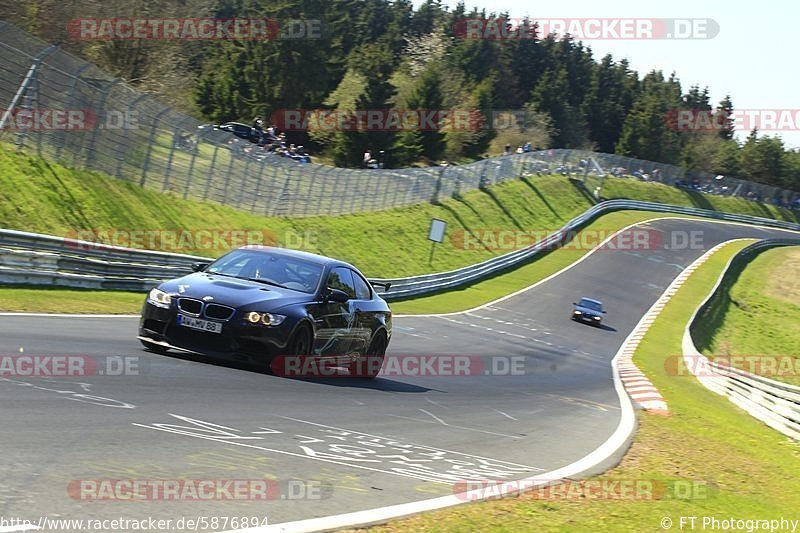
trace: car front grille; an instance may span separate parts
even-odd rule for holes
[[[217,320],[226,321],[230,320],[235,312],[235,309],[224,305],[211,303],[213,304],[207,304],[204,311],[204,316],[210,319]]]
[[[204,317],[212,320],[226,322],[233,318],[235,312],[234,308],[224,305],[213,303],[207,303],[191,298],[178,298],[178,309],[182,312],[195,317]]]
[[[200,316],[203,306],[203,302],[194,299],[186,298],[178,298],[178,308],[183,312],[195,316]]]

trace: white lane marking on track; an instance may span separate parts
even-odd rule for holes
[[[502,415],[503,416],[512,420],[518,421],[519,420],[515,418],[502,411],[492,408],[492,410]]]
[[[366,433],[362,431],[355,431],[328,425],[285,416],[279,416],[282,418],[312,425],[333,429],[340,431],[352,431],[370,437],[386,439],[386,437],[382,437],[377,435]],[[459,455],[462,455],[468,457],[473,457],[488,460],[496,460],[492,458],[459,452],[438,447],[436,449]],[[513,463],[509,463],[519,466],[529,467],[530,466]],[[542,469],[531,467],[530,468],[534,470],[542,470]],[[399,417],[398,415],[389,415],[392,416]],[[456,427],[455,425],[450,427]],[[400,417],[404,418],[408,417]]]
[[[442,425],[450,428],[476,432],[516,439],[520,439],[523,437],[516,435],[512,435],[496,432],[463,426],[450,424],[444,422],[437,417],[435,418],[441,422]],[[436,423],[435,421],[399,415],[389,414],[387,416],[424,423]]]
[[[443,408],[448,409],[450,408],[438,402],[434,401],[429,398],[426,397],[425,400],[430,403],[437,406]]]
[[[450,426],[446,422],[437,416],[432,413],[428,411],[423,409],[418,410],[428,415],[436,420],[445,426]]]
[[[323,462],[412,479],[423,479],[437,483],[449,485],[450,483],[441,480],[421,478],[419,475],[371,467],[359,464],[300,453],[260,446],[232,439],[263,439],[263,437],[250,437],[230,433],[238,430],[215,424],[198,420],[199,425],[192,428],[184,426],[175,426],[173,430],[169,424],[159,424],[149,425],[134,423],[132,425],[148,429],[184,435],[225,444]],[[368,434],[358,431],[349,430],[289,417],[281,416],[280,418],[341,431],[353,432],[372,437],[382,439],[387,438]],[[492,461],[498,460],[485,457],[428,446],[419,446],[421,447],[467,457]],[[527,470],[541,472],[543,469],[506,461],[500,462],[522,468]],[[196,433],[198,427],[210,431],[226,430],[216,435]],[[186,420],[186,418],[179,415],[169,414],[175,417]]]

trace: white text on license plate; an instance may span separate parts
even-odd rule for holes
[[[177,318],[177,323],[183,326],[202,331],[213,333],[222,333],[222,324],[217,322],[209,321],[183,315],[179,314]]]

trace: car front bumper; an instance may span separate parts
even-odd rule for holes
[[[286,354],[294,323],[287,319],[279,326],[270,327],[246,322],[237,311],[230,320],[224,322],[211,320],[222,324],[222,331],[218,333],[201,331],[178,324],[177,319],[179,313],[174,304],[169,308],[158,307],[146,301],[142,310],[139,326],[139,339],[164,347],[211,356],[236,356],[255,362],[267,362],[273,357]]]

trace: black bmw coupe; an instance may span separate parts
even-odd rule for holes
[[[151,290],[143,306],[138,338],[147,349],[161,354],[173,349],[210,356],[230,357],[268,364],[276,358],[295,356],[349,369],[352,374],[372,378],[379,372],[391,335],[391,310],[362,274],[350,264],[320,255],[266,246],[246,246],[230,252],[213,262],[195,264],[195,273],[163,283]],[[372,363],[363,365],[367,358]]]

